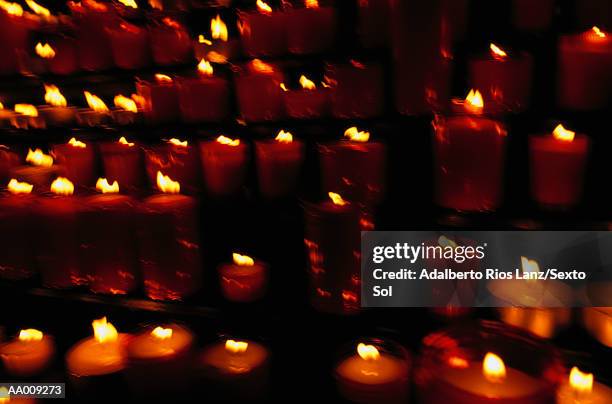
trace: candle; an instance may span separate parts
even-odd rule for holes
[[[521,31],[533,32],[534,31],[540,32],[549,29],[552,23],[555,5],[555,0],[544,0],[534,3],[528,0],[512,0],[512,18],[514,26]]]
[[[359,343],[355,353],[343,359],[335,368],[335,374],[337,387],[341,395],[349,401],[357,403],[377,403],[381,402],[392,403],[402,403],[408,401],[409,379],[409,365],[406,360],[379,349],[374,345]]]
[[[78,34],[77,39],[78,60],[81,69],[89,71],[99,71],[111,68],[113,64],[112,51],[106,28],[115,24],[117,16],[111,8],[107,4],[92,0],[77,2],[69,2],[68,5],[72,13]]]
[[[358,32],[361,43],[366,49],[385,47],[390,46],[390,30],[389,26],[390,14],[390,4],[388,0],[360,0],[358,3]]]
[[[177,121],[180,115],[179,105],[177,88],[173,80],[169,76],[161,74],[155,74],[155,81],[145,81],[141,80],[137,81],[136,86],[138,95],[143,98],[143,111],[146,119],[153,123],[163,123]]]
[[[199,78],[183,78],[178,81],[178,95],[181,115],[184,122],[192,123],[199,122],[217,122],[222,121],[228,118],[230,105],[230,93],[228,81],[224,78],[213,75],[213,67],[206,59],[202,59],[198,65]]]
[[[81,265],[87,276],[89,288],[93,293],[116,294],[126,294],[136,288],[138,277],[136,268],[137,258],[135,254],[136,248],[136,220],[134,219],[136,211],[135,201],[128,196],[119,194],[119,185],[116,180],[111,184],[104,178],[99,178],[96,184],[96,189],[101,193],[85,198],[83,202],[84,207],[80,215],[80,224]]]
[[[157,186],[162,193],[148,198],[143,201],[144,219],[147,224],[140,233],[141,239],[141,255],[140,260],[143,273],[145,292],[149,298],[157,300],[181,300],[197,292],[201,285],[201,269],[198,234],[197,202],[194,198],[184,195],[180,195],[180,184],[158,171],[157,178]]]
[[[260,261],[256,261],[249,256],[233,253],[233,263],[223,264],[218,268],[221,292],[225,299],[234,302],[252,302],[261,299],[267,290],[268,276],[268,268],[266,264]]]
[[[53,157],[42,152],[42,150],[37,148],[36,150],[28,149],[25,161],[31,165],[23,166],[19,166],[15,167],[10,171],[10,175],[21,181],[24,181],[34,185],[38,188],[45,188],[51,183],[51,179],[57,172],[57,167],[53,164],[54,162]]]
[[[577,34],[561,36],[558,47],[558,64],[559,68],[557,85],[558,99],[559,105],[564,108],[576,110],[584,110],[601,109],[607,106],[612,92],[612,36],[596,27],[590,30]]]
[[[66,177],[76,184],[84,187],[93,186],[96,178],[96,155],[93,147],[73,137],[66,143],[55,145],[52,153],[55,157],[62,175]]]
[[[177,138],[171,138],[158,145],[152,146],[145,149],[145,169],[151,185],[154,186],[157,182],[157,172],[162,171],[172,178],[176,179],[180,184],[185,193],[191,195],[198,194],[201,189],[201,165],[199,159],[199,152],[198,148],[188,144],[188,140],[181,140]]]
[[[257,10],[251,11],[239,11],[239,28],[241,36],[243,48],[248,55],[254,57],[265,56],[269,57],[276,56],[280,56],[286,53],[287,49],[287,37],[286,14],[279,11],[273,11],[269,5],[261,0],[256,1]]]
[[[310,284],[310,297],[311,305],[319,311],[343,314],[351,314],[360,310],[360,267],[359,260],[360,238],[360,214],[356,206],[346,201],[338,194],[329,192],[330,200],[317,204],[306,204],[305,209],[305,245],[308,251]]]
[[[262,195],[267,198],[275,198],[284,197],[291,194],[297,188],[297,183],[304,157],[304,147],[302,142],[293,138],[291,133],[281,130],[274,140],[264,140],[255,142],[255,151],[259,188]]]
[[[125,189],[132,191],[142,186],[144,181],[143,176],[142,149],[134,143],[127,141],[126,137],[121,137],[118,141],[101,143],[100,148],[105,176],[111,182],[117,181]]]
[[[571,321],[571,309],[567,308],[534,308],[512,307],[500,307],[498,310],[500,315],[500,319],[505,323],[528,331],[542,338],[549,339],[554,337],[562,329],[569,325]]]
[[[482,97],[478,91],[471,91],[463,105],[466,115],[451,116],[445,119],[434,121],[434,146],[436,193],[436,203],[443,207],[460,211],[487,211],[494,210],[500,205],[502,197],[504,156],[506,131],[501,122],[481,116],[484,105]]]
[[[498,45],[490,42],[488,54],[470,60],[469,65],[470,86],[481,90],[484,98],[500,104],[506,109],[513,111],[526,109],[530,105],[533,63],[532,57],[526,53],[509,53]]]
[[[594,378],[592,373],[584,373],[574,366],[570,372],[568,379],[558,390],[556,404],[602,404],[612,402],[612,388],[600,383],[594,382]]]
[[[84,91],[84,95],[89,108],[82,108],[77,111],[77,122],[82,126],[91,127],[98,126],[108,121],[110,117],[110,113],[109,109],[103,100],[94,94],[93,94],[88,91]]]
[[[143,113],[137,102],[140,97],[136,94],[132,94],[130,98],[127,97],[121,94],[117,94],[113,100],[115,107],[111,112],[114,122],[119,125],[129,125],[142,122]]]
[[[150,27],[151,48],[154,62],[159,65],[171,65],[185,63],[192,58],[192,43],[187,29],[179,22],[169,17],[163,17],[160,21],[156,21],[156,24]]]
[[[349,64],[332,64],[327,66],[325,75],[327,84],[331,87],[331,114],[336,118],[368,118],[380,115],[384,108],[384,85],[382,67],[377,63],[365,64],[352,60]]]
[[[216,63],[225,63],[238,57],[240,53],[240,44],[238,40],[234,38],[229,38],[227,26],[220,16],[220,14],[210,20],[210,32],[211,40],[207,39],[205,35],[201,34],[194,46],[195,55],[198,60],[205,59],[210,60]]]
[[[7,193],[0,194],[0,234],[6,235],[0,246],[0,278],[15,280],[26,279],[33,275],[33,264],[31,254],[32,237],[33,233],[32,206],[35,198],[32,194],[33,185],[12,179],[8,182]]]
[[[572,207],[580,202],[589,150],[590,142],[588,137],[568,130],[559,124],[553,132],[552,136],[530,136],[529,142],[531,173],[531,188],[532,196],[540,206],[550,208],[563,209]]]
[[[586,307],[582,309],[582,322],[585,328],[598,342],[607,347],[612,347],[612,308],[608,307]],[[606,285],[603,290],[605,294],[602,296],[610,296]]]
[[[45,102],[49,105],[38,107],[38,111],[45,121],[47,126],[69,126],[74,122],[76,115],[76,108],[67,106],[67,101],[57,86],[44,84],[45,92]]]
[[[241,116],[247,121],[272,121],[282,119],[285,113],[281,85],[284,81],[284,74],[276,67],[270,64],[262,62],[258,59],[254,59],[237,72],[235,78],[236,93],[237,101]]]
[[[299,81],[301,89],[295,90],[285,90],[283,93],[286,112],[289,117],[297,119],[310,119],[325,116],[329,113],[330,103],[329,89],[327,87],[317,88],[314,82],[310,80],[305,76],[301,74]]]
[[[122,21],[114,26],[106,28],[110,42],[114,63],[116,67],[129,70],[142,68],[148,65],[151,57],[150,54],[149,33],[146,29],[124,21]]]
[[[37,108],[34,105],[28,104],[19,103],[14,105],[15,114],[12,115],[11,119],[11,123],[15,128],[22,129],[44,129],[46,126],[45,120],[40,115]]]
[[[335,42],[336,18],[334,7],[320,7],[318,0],[304,0],[304,8],[292,8],[286,14],[287,43],[289,51],[294,54],[312,54],[321,53],[329,50]]]
[[[207,382],[213,396],[226,402],[257,401],[265,401],[268,385],[270,355],[267,348],[261,344],[250,340],[238,340],[228,339],[206,347],[198,357],[196,365],[202,378]]]
[[[204,183],[208,193],[214,196],[227,196],[235,194],[240,191],[245,181],[248,158],[248,146],[240,141],[240,139],[231,139],[222,135],[215,140],[200,142],[200,154],[202,166]]]
[[[17,377],[29,377],[38,376],[44,372],[50,365],[55,354],[55,346],[53,338],[36,329],[23,329],[15,339],[0,345],[0,357],[6,371],[10,376]]]
[[[77,232],[77,216],[81,207],[78,199],[73,196],[74,186],[69,180],[63,177],[59,177],[52,182],[50,189],[52,195],[38,199],[36,208],[37,220],[37,242],[36,249],[38,266],[43,284],[48,287],[57,288],[67,288],[84,283],[80,273],[78,258],[79,242]]]
[[[76,40],[63,35],[59,35],[44,43],[38,42],[35,47],[35,54],[40,57],[49,72],[58,75],[70,75],[76,72],[79,68]]]

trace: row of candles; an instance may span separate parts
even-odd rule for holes
[[[405,348],[391,340],[363,339],[350,346],[348,352],[342,352],[334,367],[337,390],[341,396],[354,403],[374,403],[378,402],[405,403],[409,401],[412,377],[419,399],[427,403],[542,403],[572,404],[580,403],[603,404],[612,401],[612,388],[594,381],[594,376],[575,367],[567,374],[562,366],[542,352],[536,360],[545,362],[540,375],[506,365],[501,355],[489,350],[480,357],[469,357],[474,347],[461,346],[462,342],[447,336],[441,364],[428,363],[427,348],[438,343],[440,333],[435,332],[423,339],[425,349],[416,365]],[[134,394],[153,396],[157,394],[183,391],[196,379],[209,383],[228,401],[239,399],[250,401],[260,399],[267,394],[271,352],[265,344],[251,340],[225,338],[196,351],[196,336],[185,326],[174,323],[148,326],[134,334],[120,333],[105,317],[92,322],[94,335],[78,342],[69,349],[64,358],[69,379],[76,387],[103,383],[111,377],[124,377]],[[55,345],[53,337],[37,329],[23,329],[11,340],[0,345],[0,357],[8,375],[23,378],[32,378],[42,375],[54,361]],[[554,351],[549,345],[542,349]],[[448,342],[457,345],[449,349]],[[504,341],[497,348],[503,349]]]

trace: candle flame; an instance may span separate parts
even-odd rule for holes
[[[268,14],[272,12],[272,9],[268,4],[261,0],[257,0],[256,5],[259,11],[263,13]]]
[[[41,149],[37,148],[36,150],[29,149],[25,160],[33,165],[37,166],[46,167],[51,167],[53,164],[53,157],[44,153],[43,153]]]
[[[131,98],[136,104],[138,108],[143,109],[146,103],[146,101],[144,97],[138,94],[133,94],[132,93]]]
[[[188,145],[188,140],[182,141],[176,138],[172,138],[167,141],[167,142],[175,146],[183,147],[187,147]]]
[[[284,83],[280,83],[280,86],[283,91],[287,92],[288,90],[285,84]]]
[[[199,34],[198,37],[198,43],[202,44],[211,45],[212,45],[212,41],[208,40],[203,34]]]
[[[84,91],[84,93],[88,106],[93,110],[97,112],[108,112],[109,110],[105,103],[97,96],[87,91]]]
[[[215,18],[211,19],[211,35],[213,39],[217,39],[226,42],[228,39],[228,30],[226,25],[218,14]]]
[[[136,8],[134,9],[138,8],[138,6],[135,0],[118,0],[120,3],[127,7]]]
[[[553,137],[558,140],[566,142],[570,142],[574,141],[575,133],[576,132],[565,129],[562,124],[558,124],[556,128],[553,131]]]
[[[57,86],[49,84],[50,85],[44,84],[45,94],[44,98],[46,103],[53,106],[59,107],[63,107],[67,106],[67,102],[65,97],[62,94]]]
[[[571,387],[576,393],[583,394],[587,394],[592,392],[593,387],[593,383],[594,377],[592,373],[584,373],[577,368],[578,367],[573,367],[570,372],[569,379],[569,383]]]
[[[507,57],[507,53],[501,48],[497,45],[493,43],[490,43],[490,49],[491,53],[495,59],[499,59],[502,60],[506,58]]]
[[[438,239],[438,245],[444,247],[450,247],[454,248],[458,247],[457,243],[454,240],[450,239],[443,235],[441,235]]]
[[[68,179],[64,177],[57,177],[52,183],[50,189],[54,194],[58,195],[62,195],[66,196],[74,194],[74,186],[72,182]]]
[[[197,67],[199,72],[200,73],[204,75],[211,76],[213,75],[213,68],[211,64],[206,59],[202,58],[199,63]]]
[[[332,192],[328,192],[328,195],[334,205],[344,206],[348,203],[342,198],[340,194]]]
[[[254,260],[250,257],[246,255],[242,255],[237,253],[233,253],[232,255],[233,261],[236,265],[241,266],[253,266],[254,264]]]
[[[280,130],[275,139],[277,141],[281,143],[289,143],[293,142],[293,137],[291,133],[289,132],[285,132],[284,130]]]
[[[174,194],[178,194],[180,191],[180,183],[177,181],[173,181],[170,177],[165,175],[161,171],[157,171],[157,186],[160,191],[164,193]]]
[[[9,181],[7,188],[8,190],[11,194],[28,194],[32,193],[33,185],[26,182],[21,182],[14,178]]]
[[[36,117],[38,116],[38,112],[37,108],[33,105],[29,104],[15,104],[14,108],[15,112],[20,113],[23,115],[32,117]]]
[[[466,107],[477,113],[481,113],[484,107],[484,103],[483,98],[481,94],[478,90],[471,89],[466,97],[465,102]]]
[[[18,338],[21,341],[38,341],[42,340],[43,336],[43,332],[40,331],[35,329],[23,329],[25,330],[20,330],[20,332]]]
[[[350,127],[345,131],[344,136],[344,137],[348,138],[352,141],[361,142],[365,142],[369,141],[370,133],[366,131],[361,131],[356,127]]]
[[[0,110],[3,110],[4,108],[4,104],[3,106],[2,102],[0,102]]]
[[[228,339],[225,343],[225,348],[228,352],[235,353],[242,353],[246,351],[248,347],[248,342],[242,341],[238,341],[230,339]]]
[[[162,19],[162,23],[168,27],[177,30],[183,29],[182,28],[181,24],[177,21],[169,17],[165,17]]]
[[[251,65],[254,70],[261,73],[270,73],[274,72],[274,68],[271,65],[264,62],[259,59],[254,59],[251,61]]]
[[[113,342],[118,339],[118,333],[116,329],[112,323],[107,322],[107,318],[103,316],[103,318],[93,321],[92,324],[95,339],[100,343]]]
[[[173,80],[172,79],[170,76],[163,74],[158,73],[154,76],[158,83],[172,83]]]
[[[240,143],[240,139],[232,139],[227,137],[223,135],[221,135],[215,140],[219,143],[230,146],[238,146]]]
[[[367,361],[374,361],[379,359],[380,358],[380,354],[378,350],[374,345],[370,345],[362,343],[359,343],[357,347],[357,351],[359,356],[363,359]]]
[[[126,97],[121,94],[119,94],[114,97],[114,104],[116,108],[118,108],[135,113],[139,112],[138,111],[138,108],[136,102],[131,98]]]
[[[56,53],[54,49],[47,43],[43,44],[39,42],[35,47],[35,50],[36,54],[42,58],[47,59],[51,59],[55,57]]]
[[[25,1],[27,5],[34,13],[43,17],[50,17],[51,15],[50,10],[40,5],[34,1],[32,0],[25,0]]]
[[[99,178],[96,183],[96,189],[99,191],[104,194],[109,193],[119,193],[119,185],[117,181],[116,180],[111,184],[109,184],[108,180],[105,178]]]
[[[459,369],[464,369],[469,367],[469,365],[468,361],[464,358],[456,356],[450,356],[452,357],[448,358],[448,363],[451,367]]]
[[[521,266],[523,273],[538,273],[540,272],[540,268],[538,262],[535,260],[533,260],[523,256],[521,256]],[[532,279],[528,278],[528,281]]]
[[[81,148],[86,148],[86,144],[85,143],[78,140],[74,137],[72,137],[68,142],[68,144],[74,147]]]
[[[607,35],[596,26],[593,26],[591,30],[595,35],[601,38],[605,38],[606,36]]]
[[[171,328],[164,328],[160,326],[157,327],[151,331],[151,335],[152,335],[156,338],[162,340],[168,339],[172,337],[173,331]]]
[[[482,368],[483,374],[487,380],[494,383],[498,383],[504,380],[506,376],[506,368],[504,363],[502,359],[497,355],[493,353],[489,352],[484,358]]]
[[[19,4],[2,0],[0,0],[0,9],[3,9],[7,14],[19,17],[23,15],[23,8]]]
[[[319,6],[318,0],[305,0],[305,4],[306,8],[318,8]]]
[[[126,138],[122,136],[118,141],[119,144],[125,145],[129,147],[132,147],[136,144],[132,142],[128,142]]]
[[[308,79],[306,76],[302,75],[301,75],[299,79],[299,82],[303,89],[310,90],[314,90],[316,87],[315,83]]]

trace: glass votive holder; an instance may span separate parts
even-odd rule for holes
[[[500,320],[505,323],[522,329],[530,332],[541,338],[547,339],[554,338],[559,332],[570,324],[572,316],[572,312],[570,308],[535,308],[513,307],[501,307],[497,309]]]

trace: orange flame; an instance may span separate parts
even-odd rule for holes
[[[240,139],[232,139],[227,137],[223,135],[221,135],[215,140],[219,143],[230,146],[238,146],[240,143]]]
[[[484,107],[484,103],[483,98],[480,92],[476,90],[471,89],[466,97],[465,102],[466,102],[465,106],[473,112],[477,113],[481,113]]]
[[[0,110],[3,110],[4,108],[4,104],[3,106],[2,102],[0,102]]]
[[[303,89],[309,90],[313,90],[317,88],[316,87],[315,83],[308,79],[306,76],[302,75],[301,75],[299,79],[299,82]]]
[[[151,331],[151,335],[152,335],[156,338],[162,340],[168,339],[172,337],[173,331],[171,328],[164,328],[160,326],[157,327]]]
[[[261,0],[257,0],[256,5],[259,11],[266,14],[272,13],[272,9],[268,4]]]
[[[131,97],[131,99],[135,101],[138,108],[143,109],[146,102],[145,98],[142,96],[138,94],[132,94]]]
[[[501,48],[495,44],[494,43],[490,43],[490,49],[492,56],[496,59],[504,60],[507,56],[507,53]]]
[[[332,192],[328,192],[328,195],[334,205],[344,206],[348,203],[342,198],[340,194]]]
[[[318,0],[305,0],[305,4],[306,8],[318,8],[319,6]]]
[[[601,38],[605,38],[606,36],[607,35],[596,26],[593,26],[591,30],[597,37]]]
[[[254,260],[250,257],[246,255],[242,255],[237,253],[233,253],[232,255],[233,261],[236,265],[241,266],[253,266],[254,264]]]
[[[104,194],[109,193],[119,193],[119,185],[117,181],[116,180],[111,184],[109,184],[108,180],[105,178],[99,178],[96,183],[96,189],[99,191]]]
[[[119,94],[114,97],[114,104],[116,108],[119,108],[130,112],[137,113],[138,111],[137,105],[135,101],[133,99],[126,97],[121,94]]]
[[[213,39],[217,39],[226,42],[228,39],[228,30],[226,25],[218,14],[215,18],[211,19],[211,35]]]
[[[571,387],[576,393],[583,394],[588,394],[592,392],[594,378],[592,373],[584,373],[577,368],[578,367],[573,367],[570,372],[569,379],[569,383]]]
[[[43,17],[50,17],[51,15],[50,11],[46,8],[36,3],[35,1],[31,0],[25,0],[25,1],[27,5],[34,13]]]
[[[133,147],[135,143],[131,142],[128,142],[126,138],[122,136],[118,141],[119,144],[125,145],[129,147]]]
[[[21,182],[14,178],[9,181],[7,188],[8,190],[11,194],[28,194],[32,193],[33,185],[26,182]]]
[[[225,343],[225,349],[229,352],[236,354],[237,353],[242,353],[246,351],[248,347],[248,342],[232,340],[233,339],[228,339]]]
[[[378,350],[374,345],[370,345],[362,343],[359,343],[357,347],[357,352],[360,357],[364,360],[369,361],[374,361],[379,359],[380,358],[380,354]]]
[[[177,181],[173,181],[170,177],[165,175],[161,171],[157,171],[157,186],[160,191],[164,193],[174,194],[178,194],[180,191],[180,183]]]
[[[23,329],[25,330],[20,330],[20,332],[18,338],[21,341],[39,341],[43,339],[43,332],[40,331],[35,329]]]
[[[20,113],[26,116],[34,117],[38,117],[38,112],[37,108],[33,105],[29,104],[15,104],[14,108],[15,112]]]
[[[259,59],[254,59],[251,61],[251,65],[254,70],[261,73],[273,73],[274,69],[271,65],[264,62]]]
[[[136,8],[134,9],[138,8],[138,6],[135,0],[118,0],[120,3],[127,7]]]
[[[172,138],[167,141],[167,142],[175,146],[183,147],[187,147],[188,145],[188,140],[182,141],[176,138]]]
[[[23,15],[23,9],[20,4],[4,1],[5,0],[0,0],[0,9],[3,9],[7,14],[19,17]]]
[[[74,194],[74,186],[72,182],[68,179],[63,177],[57,177],[52,183],[50,188],[52,192],[58,195],[63,195],[65,196]]]
[[[74,147],[81,148],[86,148],[86,144],[85,143],[78,140],[74,137],[68,141],[68,144]]]
[[[97,112],[108,112],[109,110],[105,103],[97,96],[87,91],[84,91],[84,93],[88,106],[93,110]]]
[[[197,67],[199,72],[200,73],[204,75],[211,76],[213,75],[213,68],[211,64],[206,59],[202,58],[199,63]]]
[[[203,34],[199,34],[198,37],[198,43],[209,45],[212,45],[212,41],[208,40]]]
[[[47,59],[51,59],[55,57],[56,53],[54,49],[47,43],[43,44],[39,42],[35,47],[35,50],[36,54],[42,58]]]
[[[521,256],[521,266],[523,273],[527,272],[528,273],[532,272],[536,273],[540,272],[540,268],[538,262],[535,260],[533,260],[523,256]]]
[[[285,84],[284,83],[280,83],[280,86],[283,91],[287,92],[288,90]]]
[[[366,131],[361,131],[356,127],[350,127],[345,131],[344,136],[344,137],[348,138],[352,141],[361,142],[365,142],[369,141],[370,133]]]
[[[154,75],[154,76],[157,82],[162,83],[172,83],[173,81],[171,77],[167,75],[158,73]]]
[[[33,165],[37,166],[46,167],[51,167],[53,164],[53,157],[49,155],[43,153],[41,149],[37,148],[36,150],[29,149],[25,160]]]
[[[66,98],[62,94],[57,86],[44,84],[45,94],[44,98],[46,103],[53,106],[59,107],[63,107],[67,106]]]
[[[556,128],[553,131],[553,137],[558,140],[566,142],[571,142],[575,139],[575,133],[576,132],[565,129],[562,124],[558,124]]]
[[[289,132],[285,132],[284,130],[280,130],[275,139],[277,141],[281,143],[289,143],[293,142],[293,137],[291,133]]]
[[[111,323],[107,322],[107,317],[102,318],[97,320],[92,321],[92,325],[94,332],[94,336],[97,342],[102,343],[113,342],[118,339],[118,333],[115,327]]]
[[[460,369],[464,369],[469,367],[469,365],[468,361],[464,358],[457,356],[451,356],[447,361],[449,365],[450,366],[454,368]]]
[[[482,367],[483,374],[487,380],[494,383],[498,383],[504,380],[506,376],[506,368],[504,363],[502,359],[497,355],[490,352],[485,355],[483,362]]]

